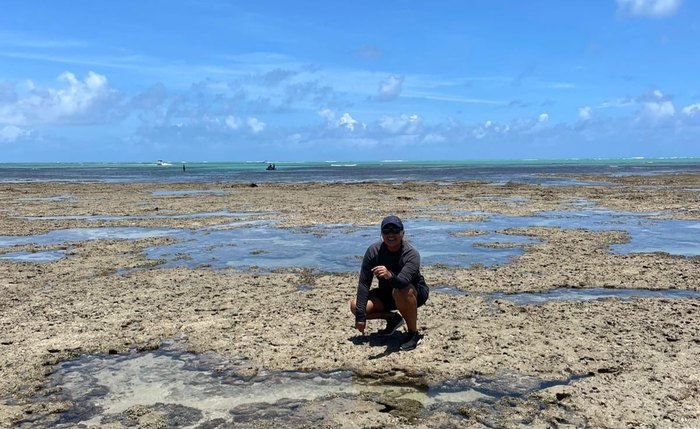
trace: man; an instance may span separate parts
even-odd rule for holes
[[[413,350],[422,340],[417,328],[417,309],[428,300],[429,290],[420,271],[420,254],[410,243],[404,241],[404,229],[402,221],[396,216],[392,215],[384,218],[381,224],[381,234],[382,240],[370,245],[365,254],[360,272],[357,297],[350,302],[351,310],[355,316],[355,327],[364,334],[367,319],[386,319],[386,328],[380,331],[380,335],[392,335],[405,321],[408,331],[400,346],[401,351]],[[369,290],[374,276],[378,278],[378,288]],[[398,309],[399,313],[392,311]]]

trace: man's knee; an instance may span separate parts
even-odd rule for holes
[[[406,287],[401,289],[395,289],[392,291],[392,295],[396,303],[397,302],[413,302],[417,299],[417,295],[415,287],[411,286]]]
[[[356,299],[352,299],[350,302],[350,309],[352,314],[355,315],[356,315]]]

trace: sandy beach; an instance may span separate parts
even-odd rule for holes
[[[450,409],[422,409],[415,401],[399,400],[383,393],[365,393],[351,399],[340,395],[300,402],[278,417],[290,427],[463,427],[470,428],[501,427],[688,428],[700,426],[700,299],[653,298],[551,301],[536,305],[519,305],[503,299],[489,299],[487,294],[599,288],[700,291],[700,256],[676,256],[660,252],[623,254],[612,252],[609,246],[629,241],[627,232],[537,226],[502,231],[532,237],[523,254],[506,264],[491,266],[423,266],[427,284],[449,286],[455,293],[433,292],[418,316],[424,342],[413,352],[398,352],[398,338],[383,341],[357,335],[347,303],[356,293],[357,272],[337,273],[292,267],[272,271],[158,266],[160,261],[147,258],[143,249],[175,240],[171,237],[153,237],[131,240],[107,239],[44,245],[30,244],[0,248],[0,252],[63,250],[66,256],[53,262],[34,263],[0,259],[0,427],[46,425],[77,405],[52,395],[46,380],[59,363],[81,356],[155,350],[174,338],[185,352],[209,352],[246,362],[241,377],[267,371],[349,371],[371,383],[428,386],[458,380],[529,377],[548,383],[524,393],[461,403]],[[508,182],[497,187],[485,182],[425,183],[266,183],[257,185],[221,183],[21,183],[0,185],[0,235],[28,236],[66,228],[103,227],[200,228],[231,223],[231,216],[188,217],[180,215],[218,212],[253,213],[240,220],[278,220],[281,228],[332,224],[374,226],[389,212],[406,219],[469,221],[478,212],[523,216],[546,210],[575,210],[580,200],[615,211],[650,213],[657,219],[700,220],[700,176],[682,175],[576,178],[608,182],[597,186],[544,186]],[[96,423],[105,427],[168,427],[167,413],[147,406],[134,406],[123,419]],[[252,413],[242,422],[213,421],[203,427],[277,427],[274,418]],[[90,220],[80,216],[120,216],[111,220]],[[370,332],[383,328],[381,322],[370,322]],[[69,219],[41,219],[53,216],[75,216]]]

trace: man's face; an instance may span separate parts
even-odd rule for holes
[[[392,224],[382,227],[382,235],[384,243],[390,248],[394,248],[398,246],[401,242],[403,238],[404,231],[398,227]]]

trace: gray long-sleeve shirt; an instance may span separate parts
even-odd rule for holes
[[[366,322],[366,309],[369,292],[373,278],[372,268],[383,265],[394,275],[388,280],[382,278],[378,279],[379,288],[398,289],[404,288],[411,284],[415,286],[426,285],[424,278],[420,272],[420,254],[413,246],[404,240],[398,252],[390,252],[385,244],[381,240],[369,246],[364,256],[360,272],[356,301],[356,322]]]

